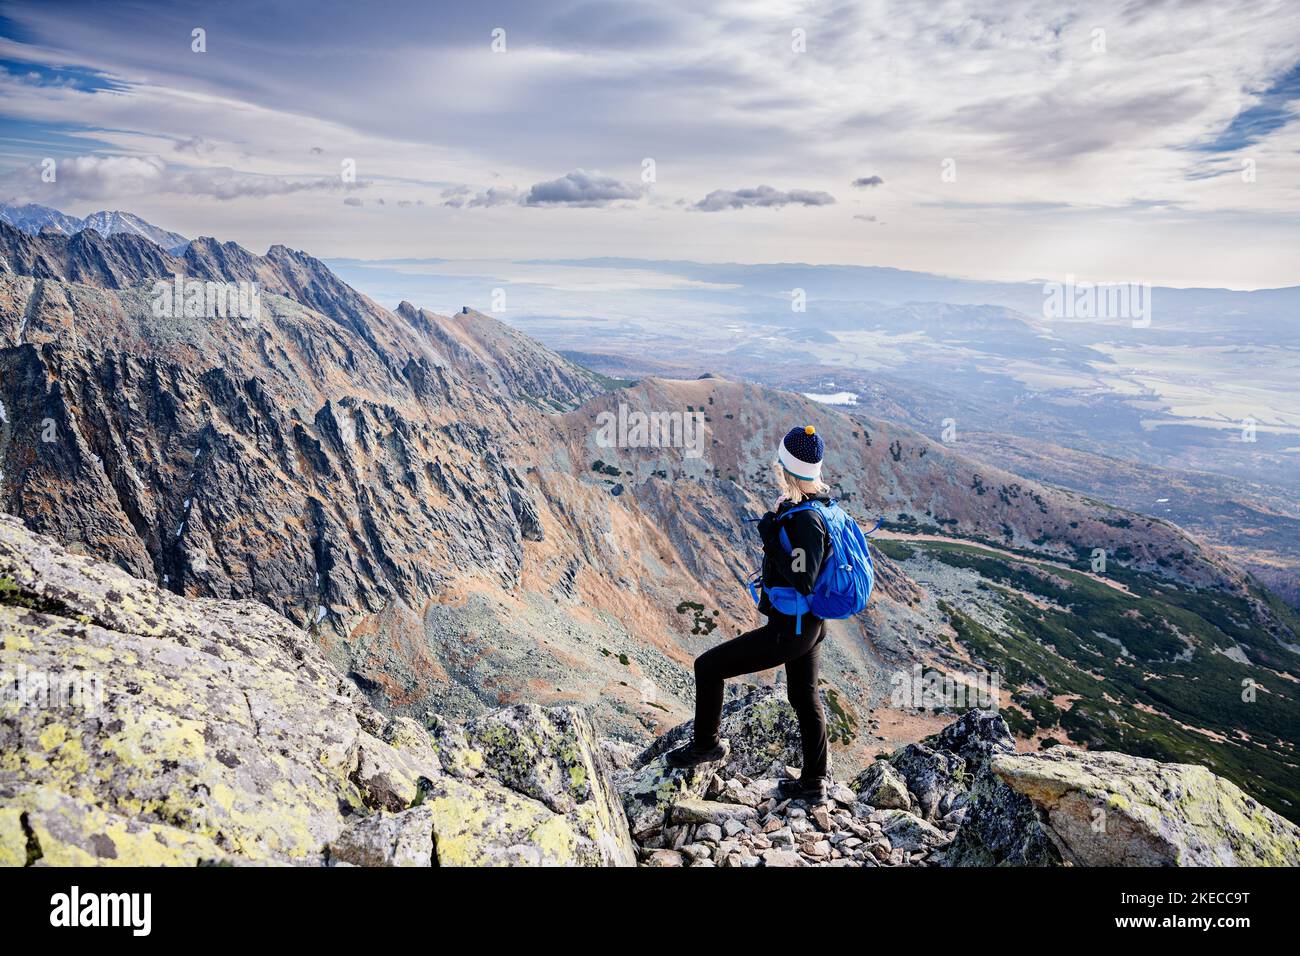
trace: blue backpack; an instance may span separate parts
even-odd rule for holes
[[[790,508],[778,517],[779,522],[800,511],[813,509],[820,515],[827,531],[830,547],[811,593],[805,596],[789,585],[766,588],[769,601],[777,611],[796,618],[796,634],[801,634],[801,615],[810,612],[823,619],[843,619],[860,613],[866,606],[874,585],[874,571],[866,537],[856,522],[832,499],[828,505],[814,499]],[[756,605],[760,601],[761,569],[749,579],[748,586]],[[780,541],[786,553],[793,553],[785,528],[779,530]]]

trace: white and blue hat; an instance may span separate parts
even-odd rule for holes
[[[824,443],[821,437],[815,433],[815,427],[809,426],[792,428],[785,436],[778,449],[778,458],[785,471],[796,478],[807,481],[820,481],[824,451]]]

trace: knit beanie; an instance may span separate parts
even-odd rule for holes
[[[781,464],[786,471],[795,477],[807,481],[819,481],[824,453],[824,443],[821,437],[816,434],[813,425],[791,428],[785,436],[778,450],[778,457]]]

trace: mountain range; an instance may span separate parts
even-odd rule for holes
[[[27,234],[37,235],[46,230],[69,237],[87,229],[92,229],[104,237],[124,234],[141,236],[171,253],[182,253],[188,240],[183,236],[156,226],[131,213],[118,211],[98,211],[81,218],[66,214],[54,208],[32,203],[21,204],[0,203],[0,220]]]
[[[864,524],[885,518],[877,553],[878,588],[867,615],[832,625],[824,676],[839,767],[856,771],[876,754],[941,728],[952,715],[890,702],[896,676],[917,667],[960,680],[995,672],[1007,691],[1001,710],[1025,750],[1077,745],[1207,765],[1288,818],[1300,816],[1300,776],[1293,761],[1300,720],[1300,619],[1235,562],[1174,524],[1017,474],[886,418],[830,408],[796,392],[724,377],[617,379],[567,358],[514,328],[468,307],[448,316],[405,302],[386,310],[307,254],[273,245],[263,257],[208,237],[191,240],[178,255],[134,231],[29,232],[0,222],[0,507],[32,528],[185,597],[253,599],[311,632],[323,652],[381,711],[422,721],[444,714],[465,718],[517,702],[586,705],[605,734],[643,743],[690,711],[692,656],[756,622],[742,582],[759,554],[744,521],[769,507],[772,450],[789,423],[815,423],[831,451],[836,494]],[[210,282],[256,282],[262,306],[255,317],[159,315],[150,307],[154,282],[179,274]],[[610,447],[596,425],[604,413],[699,415],[704,438],[698,458],[677,447]],[[992,331],[1012,318],[994,309],[984,317]]]

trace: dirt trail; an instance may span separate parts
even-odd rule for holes
[[[1082,575],[1131,597],[1137,597],[1125,585],[1094,572],[1081,570],[1051,559],[1040,557],[1030,558],[995,546],[969,540],[931,534],[911,534],[880,529],[874,533],[872,537],[888,540],[943,543],[961,545],[1027,563],[1044,565]]]

